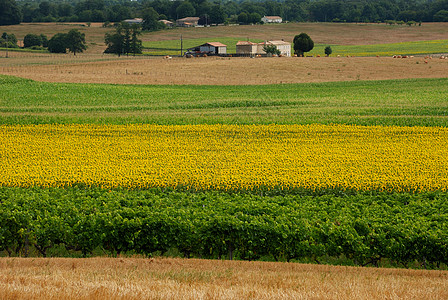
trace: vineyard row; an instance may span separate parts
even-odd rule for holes
[[[57,247],[66,249],[72,255],[91,255],[96,248],[107,254],[141,254],[149,256],[175,249],[186,257],[219,258],[254,260],[268,256],[276,260],[294,260],[307,259],[319,262],[328,257],[344,257],[357,265],[377,265],[384,258],[404,267],[417,263],[429,268],[440,267],[448,263],[448,193],[438,192],[414,194],[406,193],[387,193],[343,195],[330,194],[309,196],[302,195],[265,196],[250,194],[236,194],[212,191],[195,193],[156,189],[145,190],[105,189],[96,188],[84,189],[79,187],[63,188],[4,188],[0,189],[0,252],[11,255],[26,255],[32,250],[43,256],[56,255],[51,250]]]

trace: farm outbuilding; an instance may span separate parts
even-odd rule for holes
[[[280,52],[282,56],[291,57],[291,43],[280,40],[271,40],[273,41],[268,41],[260,43],[256,43],[248,41],[241,41],[237,42],[236,47],[236,54],[241,55],[262,55],[267,54],[263,50],[264,45],[275,45]]]
[[[190,52],[192,52],[196,54],[219,55],[223,54],[227,54],[227,47],[226,45],[219,42],[210,42],[208,43],[202,44],[202,45],[187,49]]]
[[[252,55],[257,54],[257,49],[258,45],[259,44],[248,41],[238,41],[236,45],[236,54],[241,55]]]

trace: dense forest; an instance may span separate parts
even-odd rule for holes
[[[209,24],[230,23],[238,23],[243,24],[260,22],[261,16],[268,15],[282,16],[283,21],[330,22],[383,22],[388,20],[426,22],[448,22],[448,0],[280,0],[246,0],[242,1],[230,0],[213,1],[209,0],[109,0],[57,0],[53,1],[29,0],[0,0],[0,25],[16,24],[22,22],[115,22],[130,18],[141,17],[146,20],[149,16],[153,19],[160,19],[174,20],[185,17],[198,16]]]

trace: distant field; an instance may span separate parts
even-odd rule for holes
[[[221,26],[205,28],[181,28],[144,34],[142,38],[145,41],[179,40],[182,33],[184,39],[197,39],[206,38],[212,40],[222,37],[244,38],[249,40],[256,39],[264,40],[283,39],[292,41],[294,36],[302,32],[308,33],[316,44],[345,45],[361,45],[393,43],[447,39],[446,32],[447,23],[423,23],[422,26],[392,26],[384,24],[325,23],[290,23],[286,24],[247,25],[241,26]]]
[[[156,41],[145,41],[142,45],[146,48],[144,53],[155,55],[180,55],[180,48],[181,44],[180,39],[176,40]],[[243,41],[247,39],[246,37],[236,38],[225,37],[221,37],[214,40],[210,40],[210,38],[193,39],[189,39],[183,40],[182,44],[183,48],[183,52],[186,52],[188,48],[198,46],[207,42],[219,42],[227,45],[227,53],[236,53],[236,43],[239,41]],[[258,39],[250,41],[254,42],[261,42],[264,40]],[[147,52],[145,51],[150,50]]]
[[[399,125],[448,126],[448,105],[446,97],[448,93],[448,79],[431,79],[380,81],[362,81],[304,84],[294,84],[255,86],[187,86],[165,85],[158,86],[142,85],[63,84],[39,82],[0,75],[0,122],[10,124],[49,123],[111,123],[115,124],[130,123],[181,124],[273,124],[345,123],[363,125]]]
[[[417,41],[385,44],[363,45],[330,45],[333,51],[332,56],[382,56],[405,55],[418,55],[444,53],[448,53],[448,40],[432,40],[430,41]],[[155,55],[179,55],[180,51],[180,40],[169,40],[163,41],[144,42],[145,53]],[[236,43],[240,40],[246,40],[243,38],[234,38],[222,37],[214,40],[206,39],[188,39],[183,41],[183,52],[188,48],[200,45],[207,42],[217,41],[227,45],[227,53],[236,53]],[[307,55],[319,56],[325,56],[325,48],[328,44],[316,44],[313,50],[305,54]],[[253,42],[260,42],[263,40],[250,40]]]
[[[380,24],[308,23],[290,23],[286,24],[233,26],[220,26],[204,28],[181,28],[145,33],[140,37],[149,48],[181,48],[175,45],[180,39],[181,34],[185,41],[191,40],[202,41],[219,41],[225,44],[238,39],[258,41],[280,39],[291,41],[295,35],[305,31],[311,36],[316,44],[327,45],[351,45],[355,46],[438,40],[447,40],[446,31],[447,23],[424,23],[420,26],[404,26]],[[67,32],[71,29],[75,28],[86,34],[86,40],[89,47],[87,53],[101,53],[105,50],[104,37],[105,33],[113,31],[113,28],[103,28],[100,23],[94,23],[89,27],[85,24],[47,23],[23,23],[19,25],[0,26],[0,32],[14,33],[19,40],[29,33],[45,34],[50,37],[59,32]],[[168,46],[158,43],[167,40]],[[351,49],[352,54],[361,51]],[[321,55],[324,51],[317,50]]]
[[[331,46],[333,51],[333,55],[339,55],[343,56],[347,55],[354,56],[382,56],[405,55],[420,55],[440,53],[448,54],[448,40],[432,40],[430,41],[419,41],[396,43],[386,44],[364,45],[354,46],[356,45],[337,45]],[[322,55],[323,51],[323,46],[318,44],[315,51],[314,49],[310,54],[318,54]],[[322,49],[319,49],[320,46]]]
[[[116,56],[87,54],[74,56],[66,54],[62,55],[40,54],[27,55],[23,53],[10,53],[9,59],[0,59],[0,74],[11,75],[27,78],[39,81],[85,83],[181,85],[259,85],[293,83],[395,79],[422,78],[440,78],[447,77],[448,59],[418,57],[403,59],[394,59],[390,57],[313,57],[299,58],[295,57],[251,58],[222,58],[218,57],[196,58],[183,58],[163,59],[159,57],[150,57],[134,56],[116,58]]]

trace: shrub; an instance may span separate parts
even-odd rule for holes
[[[40,46],[42,45],[42,41],[41,37],[35,34],[27,34],[24,38],[24,42],[23,40],[24,46],[25,48],[29,48],[33,46]]]

